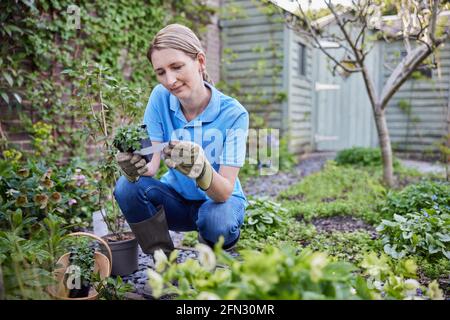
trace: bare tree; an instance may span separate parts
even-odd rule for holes
[[[442,9],[449,4],[443,4],[438,0],[408,0],[394,1],[372,0],[354,0],[349,8],[337,7],[329,0],[324,0],[332,16],[314,19],[310,12],[306,12],[298,0],[294,10],[281,6],[285,10],[289,10],[285,17],[288,27],[310,38],[315,47],[321,50],[330,60],[334,64],[333,71],[352,73],[361,72],[372,108],[377,130],[383,163],[383,177],[386,185],[392,186],[394,182],[392,148],[386,120],[385,110],[389,101],[402,85],[410,76],[449,36],[449,27],[448,16],[441,15]],[[406,50],[406,54],[392,70],[388,79],[384,84],[382,90],[378,92],[367,66],[366,58],[371,48],[370,30],[375,31],[387,39],[388,37],[403,40]],[[385,23],[381,14],[386,5],[396,6],[398,20],[393,22]],[[341,58],[336,57],[327,47],[323,45],[324,41],[332,41],[345,51],[345,56]],[[338,27],[338,33],[332,33],[323,28],[325,21],[329,21],[331,17]],[[279,1],[269,0],[280,7]]]

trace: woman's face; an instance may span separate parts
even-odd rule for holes
[[[163,86],[179,99],[190,99],[194,97],[196,92],[204,85],[203,82],[202,71],[205,67],[205,60],[203,54],[199,54],[195,60],[190,57],[180,50],[172,49],[163,49],[159,50],[156,50],[151,54],[152,64],[158,80]]]

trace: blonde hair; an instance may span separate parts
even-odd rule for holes
[[[205,54],[200,41],[193,31],[189,28],[180,24],[169,24],[158,32],[153,39],[148,50],[147,55],[148,60],[152,63],[151,58],[152,53],[156,50],[166,49],[170,48],[171,49],[180,50],[190,57],[195,60],[200,52],[201,53]],[[204,80],[211,84],[214,84],[212,80],[205,69],[202,75]]]

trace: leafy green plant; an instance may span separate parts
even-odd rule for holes
[[[99,294],[99,298],[103,300],[124,300],[126,297],[126,293],[132,292],[134,290],[134,286],[129,283],[124,283],[122,277],[118,276],[116,278],[108,277],[104,279],[100,279],[99,273],[95,273],[93,277],[93,282],[97,283],[95,286],[96,290]]]
[[[112,76],[111,71],[107,68],[99,64],[89,64],[85,63],[75,70],[68,69],[62,72],[69,75],[79,89],[73,99],[72,103],[82,110],[86,116],[85,122],[87,135],[99,146],[97,149],[100,160],[95,169],[101,176],[97,187],[99,192],[98,204],[103,215],[106,210],[104,217],[105,222],[114,222],[108,224],[109,231],[113,233],[117,240],[122,240],[125,231],[125,226],[122,219],[117,219],[120,214],[118,206],[114,200],[113,190],[116,182],[120,176],[120,171],[115,159],[116,151],[113,147],[114,133],[115,128],[129,124],[141,113],[143,105],[139,100],[139,91],[129,87],[123,82]]]
[[[5,295],[5,299],[48,299],[49,297],[45,289],[47,285],[54,284],[54,280],[51,271],[54,263],[56,259],[61,253],[58,249],[62,239],[67,230],[62,227],[61,218],[54,215],[50,214],[40,223],[36,223],[34,218],[25,218],[20,208],[13,212],[9,210],[4,212],[7,225],[3,226],[0,232],[0,263],[3,273],[3,280]],[[31,234],[26,239],[23,235],[32,223],[34,227]]]
[[[373,291],[377,299],[383,298],[388,300],[397,299],[434,299],[439,300],[443,299],[443,293],[440,289],[436,281],[429,283],[428,287],[425,287],[416,280],[417,274],[417,266],[414,260],[410,259],[398,261],[393,261],[383,254],[379,255],[374,252],[370,252],[364,258],[360,265],[363,270],[363,274],[366,278],[368,287]]]
[[[381,244],[379,240],[372,239],[371,235],[367,232],[363,231],[349,232],[335,232],[337,231],[329,233],[319,233],[310,240],[306,247],[313,251],[318,251],[326,253],[334,259],[356,263],[360,262],[364,257],[365,253],[375,250],[381,250]]]
[[[62,0],[35,2],[5,0],[0,3],[0,22],[2,26],[0,33],[1,46],[0,51],[0,102],[8,104],[8,111],[22,114],[31,120],[27,123],[20,123],[24,133],[31,131],[33,122],[40,120],[52,126],[52,133],[56,143],[49,156],[59,161],[67,153],[77,155],[85,152],[84,127],[82,121],[85,117],[84,111],[75,108],[69,112],[67,103],[63,97],[68,96],[80,89],[56,71],[60,69],[75,68],[83,61],[96,61],[111,68],[114,77],[122,80],[126,80],[130,87],[152,87],[157,84],[154,74],[144,67],[149,65],[143,49],[147,46],[153,35],[165,25],[177,21],[188,25],[196,31],[204,31],[204,26],[210,23],[211,15],[214,11],[201,0],[165,1],[157,0],[149,2],[131,0],[126,3],[101,0],[94,2],[77,1],[75,8],[79,9],[79,26],[76,25],[77,10],[72,10],[75,2],[68,0]]]
[[[70,288],[69,293],[69,297],[74,298],[84,297],[88,295],[93,280],[95,259],[94,256],[95,252],[95,248],[91,245],[89,239],[76,238],[71,241],[72,243],[69,250],[69,263],[68,268],[77,268],[75,274],[77,277],[75,281],[79,280],[79,287]],[[65,279],[64,284],[67,284],[67,279]],[[72,273],[67,273],[64,275],[69,275]]]
[[[98,197],[94,178],[84,171],[71,165],[56,167],[50,167],[42,161],[37,162],[33,159],[29,158],[26,163],[10,164],[6,161],[0,159],[0,204],[2,209],[0,213],[0,226],[4,225],[6,212],[8,210],[14,211],[20,208],[25,217],[33,217],[40,221],[50,213],[57,215],[65,219],[65,225],[76,224],[80,227],[85,226],[87,222],[85,218],[90,217],[90,210],[94,207]]]
[[[450,184],[447,182],[435,182],[426,180],[412,185],[408,186],[399,192],[393,191],[389,191],[387,194],[386,201],[382,203],[380,210],[385,217],[392,217],[393,214],[402,215],[413,212],[418,212],[424,209],[438,207],[442,210],[449,212],[450,208]]]
[[[450,275],[450,260],[445,257],[440,258],[429,261],[425,257],[420,258],[419,256],[418,263],[419,267],[426,277],[433,279],[438,279],[442,277],[446,278],[449,273]]]
[[[124,126],[119,128],[116,133],[114,137],[113,144],[115,148],[122,152],[132,152],[141,149],[141,140],[148,139],[148,133],[142,125],[130,125]]]
[[[408,213],[404,215],[400,215],[394,214],[393,220],[383,220],[376,230],[382,235],[381,239],[384,245],[384,251],[391,256],[395,258],[401,258],[409,254],[432,257],[442,257],[442,255],[450,259],[450,215],[448,210],[444,211],[438,206],[427,209],[423,209],[419,212]]]
[[[154,298],[158,298],[165,294],[174,294],[180,299],[362,299],[370,299],[371,296],[363,279],[353,273],[355,267],[348,263],[330,261],[325,254],[319,252],[313,253],[307,250],[298,253],[292,248],[279,249],[268,245],[262,252],[251,250],[243,250],[239,261],[232,258],[220,250],[218,245],[215,249],[215,255],[209,247],[199,244],[196,248],[200,251],[198,260],[189,259],[177,265],[176,260],[178,252],[174,251],[168,259],[162,252],[155,254],[155,271],[148,269],[149,281]]]
[[[246,215],[244,221],[244,228],[248,228],[257,232],[264,233],[268,230],[268,228],[278,227],[284,223],[283,218],[278,214],[281,212],[287,212],[287,209],[283,208],[280,203],[275,202],[270,200],[266,197],[267,198],[255,198],[257,199],[250,198],[248,199],[249,205],[246,210]]]
[[[338,165],[346,165],[369,166],[381,166],[382,164],[381,149],[377,148],[353,147],[351,148],[342,150],[337,153],[335,160]],[[394,158],[394,168],[400,165],[398,159]]]

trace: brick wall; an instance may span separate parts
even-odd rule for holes
[[[19,115],[22,112],[32,112],[32,107],[29,111],[14,109],[16,108],[9,109],[4,102],[0,100],[0,137],[5,133],[9,142],[17,145],[22,150],[31,150],[31,144],[29,136],[21,126]],[[208,26],[207,31],[202,40],[203,45],[207,56],[207,72],[216,84],[220,79],[221,44],[220,39],[220,32],[218,14],[212,17],[212,23]],[[218,8],[221,4],[221,0],[208,0],[207,2],[209,6]],[[91,154],[96,147],[91,145],[87,153]],[[12,96],[10,99],[14,99]]]

